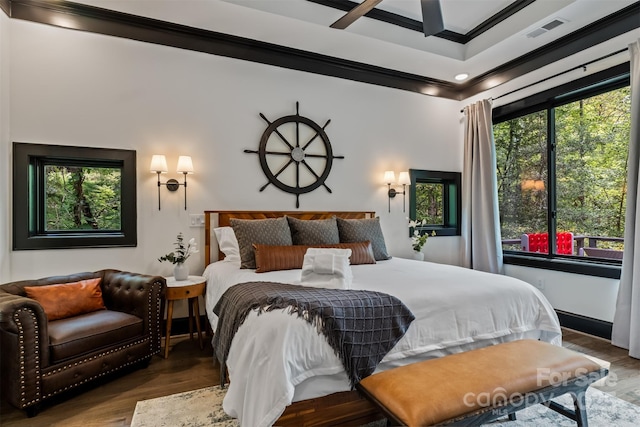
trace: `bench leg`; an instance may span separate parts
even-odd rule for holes
[[[574,403],[574,411],[566,407],[551,400],[542,404],[549,408],[575,421],[576,421],[578,427],[588,427],[586,404],[586,388],[575,391],[569,392],[573,399]]]
[[[586,400],[585,396],[586,394],[586,390],[583,390],[576,393],[571,393],[574,401],[577,426],[580,427],[588,427],[587,415],[586,406]]]

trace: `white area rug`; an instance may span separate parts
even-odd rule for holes
[[[131,427],[201,427],[205,426],[222,427],[237,427],[237,422],[226,415],[222,409],[222,400],[226,390],[221,390],[219,386],[214,386],[192,391],[138,402],[132,420]],[[640,427],[640,407],[627,402],[593,388],[590,388],[587,393],[588,422],[591,427]],[[536,405],[517,412],[517,421],[504,421],[490,424],[494,426],[515,427],[528,426],[543,427],[576,426],[576,422],[569,419],[541,405]],[[555,400],[573,409],[573,404],[569,394]]]

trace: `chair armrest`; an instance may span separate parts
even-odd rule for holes
[[[161,310],[167,281],[162,277],[112,270],[103,270],[97,273],[103,274],[102,289],[105,306],[109,309],[128,313],[143,319],[144,334],[151,334],[153,352],[160,350],[161,321],[163,316]]]
[[[0,290],[0,348],[2,348],[2,357],[0,357],[0,375],[2,379],[2,393],[13,404],[20,409],[41,401],[41,389],[40,384],[41,372],[49,363],[48,328],[46,315],[41,305],[36,301],[32,299]],[[20,389],[20,393],[15,392]]]

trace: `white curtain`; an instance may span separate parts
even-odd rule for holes
[[[463,265],[478,270],[494,273],[502,273],[503,265],[503,255],[501,243],[497,189],[496,164],[496,158],[492,124],[492,108],[490,100],[482,100],[464,108],[465,120],[464,159],[462,178],[462,222],[461,227],[463,242]]]
[[[629,356],[640,359],[640,199],[638,199],[640,161],[640,39],[629,46],[631,57],[631,131],[629,145],[627,188],[627,198],[624,241],[624,257],[612,333],[612,343],[617,346],[629,349]],[[634,250],[637,243],[638,251]]]

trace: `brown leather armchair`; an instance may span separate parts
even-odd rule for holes
[[[126,367],[137,365],[146,366],[153,355],[160,353],[162,304],[166,281],[163,277],[143,275],[115,270],[101,271],[0,284],[0,378],[2,395],[13,405],[26,411],[29,416],[36,415],[40,408],[40,403],[53,396]],[[102,277],[100,285],[105,309],[64,319],[49,321],[41,305],[36,301],[27,297],[23,287],[67,283]]]

